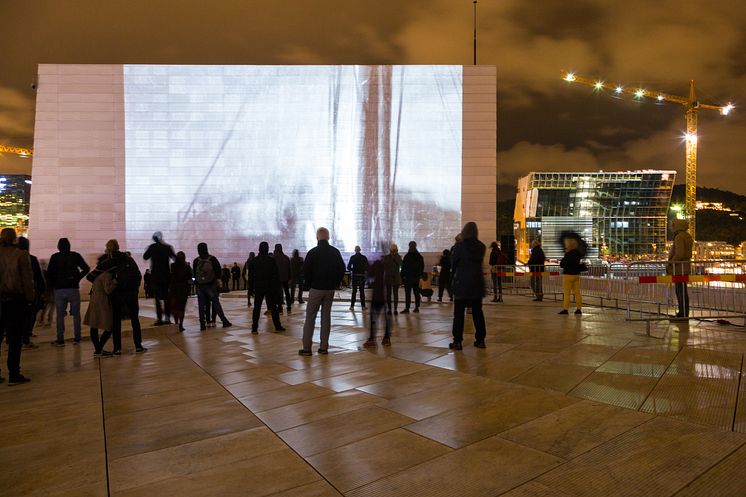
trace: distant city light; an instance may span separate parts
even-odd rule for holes
[[[683,210],[683,206],[680,204],[672,204],[670,208],[672,211],[679,212]]]
[[[572,82],[575,81],[576,78],[574,73],[570,72],[568,73],[567,73],[564,79],[564,80],[568,82]]]
[[[658,101],[662,101],[664,100],[664,96],[661,94],[660,94],[656,97]]]
[[[30,180],[24,180],[25,183],[31,185],[32,183],[32,181]]]
[[[603,89],[604,84],[602,81],[598,81],[594,84],[594,88],[597,90],[599,90]]]
[[[624,89],[623,88],[622,86],[617,86],[615,89],[615,93],[620,94],[622,93]]]
[[[639,89],[635,91],[635,97],[639,99],[640,98],[644,97],[646,93],[644,89]]]
[[[721,114],[726,116],[730,114],[730,112],[736,107],[731,103],[729,103],[721,109]]]

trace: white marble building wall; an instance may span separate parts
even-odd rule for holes
[[[462,223],[473,221],[478,224],[481,240],[487,245],[496,238],[496,188],[497,178],[496,159],[497,137],[497,111],[496,66],[463,66],[462,154]]]
[[[38,81],[30,217],[30,237],[33,253],[45,260],[56,251],[57,240],[61,237],[69,238],[74,250],[83,254],[90,263],[101,253],[107,240],[115,238],[123,242],[125,238],[124,223],[124,114],[123,69],[122,65],[66,65],[40,64],[38,70]]]

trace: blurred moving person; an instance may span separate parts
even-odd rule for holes
[[[453,301],[453,295],[451,289],[451,251],[447,249],[443,250],[439,263],[440,271],[438,281],[438,302],[441,302],[445,291],[447,291],[450,301]]]
[[[153,242],[144,253],[143,258],[151,261],[151,278],[153,294],[155,300],[156,318],[155,326],[166,325],[171,324],[170,317],[171,313],[170,308],[170,302],[168,296],[168,291],[170,284],[170,264],[175,258],[175,254],[172,246],[163,242],[163,236],[160,231],[156,231],[152,236]]]
[[[369,339],[362,345],[367,348],[377,346],[376,338],[377,332],[378,324],[382,319],[384,322],[384,336],[382,341],[382,345],[387,346],[391,345],[390,337],[391,333],[391,321],[390,314],[386,312],[386,299],[385,268],[382,260],[376,260],[368,269],[367,277],[368,287],[372,290],[370,317],[370,332]]]
[[[383,262],[385,270],[386,298],[387,298],[387,314],[394,314],[398,314],[399,292],[399,288],[402,283],[400,271],[402,263],[402,259],[398,252],[398,246],[392,243],[389,248],[389,253],[384,257]]]

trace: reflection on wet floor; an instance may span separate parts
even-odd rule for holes
[[[525,297],[507,296],[505,303],[485,305],[488,326],[487,349],[474,349],[468,318],[464,351],[450,351],[451,304],[423,303],[422,313],[394,316],[393,346],[362,349],[368,334],[368,314],[340,300],[334,304],[332,337],[329,356],[298,357],[304,305],[281,317],[287,332],[276,334],[265,316],[257,336],[250,333],[250,316],[243,297],[236,292],[222,299],[234,327],[200,332],[193,318],[182,335],[172,327],[152,328],[152,303],[142,303],[146,355],[135,355],[126,336],[123,357],[94,360],[90,343],[54,348],[43,344],[52,338],[51,328],[38,329],[40,349],[23,351],[22,370],[34,380],[29,385],[0,388],[0,405],[8,423],[0,447],[0,457],[17,461],[13,470],[0,474],[0,487],[16,495],[107,495],[126,496],[180,495],[415,496],[490,495],[746,495],[743,473],[746,438],[746,386],[742,380],[746,338],[742,328],[699,322],[654,324],[653,338],[645,336],[645,323],[627,323],[621,310],[588,307],[582,317],[557,315],[557,303],[536,303]]]

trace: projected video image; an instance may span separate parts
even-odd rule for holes
[[[439,251],[450,246],[461,224],[462,79],[461,66],[174,66],[128,65],[124,67],[125,87],[126,219],[128,246],[146,246],[153,231],[162,231],[168,241],[178,247],[192,249],[199,241],[207,241],[214,253],[246,253],[263,240],[282,243],[287,251],[297,248],[304,252],[316,244],[315,228],[326,225],[332,232],[332,243],[348,253],[358,244],[367,252],[377,251],[381,243],[417,241],[422,251]]]

